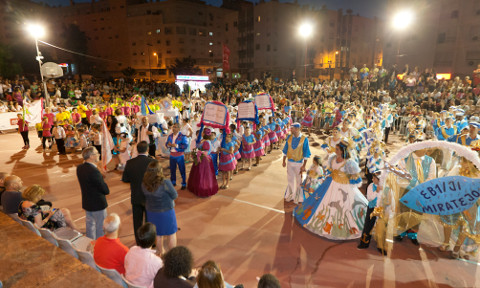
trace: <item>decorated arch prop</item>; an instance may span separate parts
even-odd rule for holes
[[[258,110],[268,110],[268,109],[272,110],[272,113],[275,112],[275,105],[271,97],[268,93],[261,93],[254,96],[254,100]]]

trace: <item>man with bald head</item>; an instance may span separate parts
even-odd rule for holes
[[[19,205],[22,200],[20,189],[22,188],[23,184],[22,180],[18,176],[12,175],[5,178],[4,183],[5,188],[5,192],[2,193],[1,197],[1,201],[3,208],[3,212],[11,217],[15,217],[17,214]]]

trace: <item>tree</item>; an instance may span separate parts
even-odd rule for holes
[[[168,68],[175,76],[180,75],[197,75],[201,74],[201,70],[196,65],[195,67],[196,62],[194,59],[189,56],[189,57],[181,59],[176,58],[174,64],[169,66]]]
[[[129,66],[129,67],[126,68],[121,71],[123,75],[127,78],[127,81],[132,79],[136,74],[137,73],[135,69]]]
[[[15,76],[16,75],[22,74],[22,69],[20,64],[14,60],[12,49],[8,46],[6,46],[2,44],[0,44],[0,76],[7,78],[11,78]]]

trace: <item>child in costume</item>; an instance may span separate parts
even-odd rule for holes
[[[235,145],[236,147],[236,142],[232,140],[232,134],[228,134],[226,137],[225,142],[220,148],[219,170],[222,171],[222,184],[219,189],[227,189],[232,172],[234,171],[237,163],[237,161],[234,155]]]
[[[308,198],[323,182],[324,178],[324,172],[321,163],[321,159],[318,155],[313,158],[313,162],[311,166],[308,170],[306,179],[303,181],[302,186],[303,193],[304,197],[304,200]]]

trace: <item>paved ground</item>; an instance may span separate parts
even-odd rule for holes
[[[231,283],[242,283],[247,287],[256,287],[256,278],[264,273],[273,273],[282,281],[282,287],[480,287],[480,272],[477,265],[470,262],[449,259],[448,254],[423,244],[419,248],[406,241],[393,244],[394,248],[388,257],[383,257],[376,251],[375,243],[367,250],[356,250],[357,241],[346,241],[334,242],[323,239],[301,228],[292,218],[293,204],[283,202],[283,193],[286,186],[286,171],[281,164],[281,152],[277,150],[263,158],[260,166],[248,172],[242,172],[235,177],[228,190],[222,190],[216,195],[207,199],[201,199],[186,191],[180,191],[176,206],[178,224],[181,229],[178,233],[178,244],[187,246],[193,251],[197,267],[210,258],[220,264],[227,281]],[[0,170],[21,176],[25,185],[42,184],[48,192],[47,199],[53,202],[55,206],[69,208],[81,231],[85,229],[84,213],[81,209],[80,189],[75,174],[75,168],[81,161],[80,154],[59,156],[54,153],[43,153],[37,148],[40,143],[33,130],[30,134],[33,148],[27,151],[19,149],[23,144],[19,134],[0,135]],[[129,185],[120,181],[121,173],[111,171],[106,179],[111,191],[108,200],[109,205],[108,212],[117,212],[122,218],[121,240],[129,247],[134,243],[131,214]],[[392,156],[404,143],[394,136],[390,139],[394,145],[388,146]],[[320,154],[318,137],[311,137],[313,154]]]

